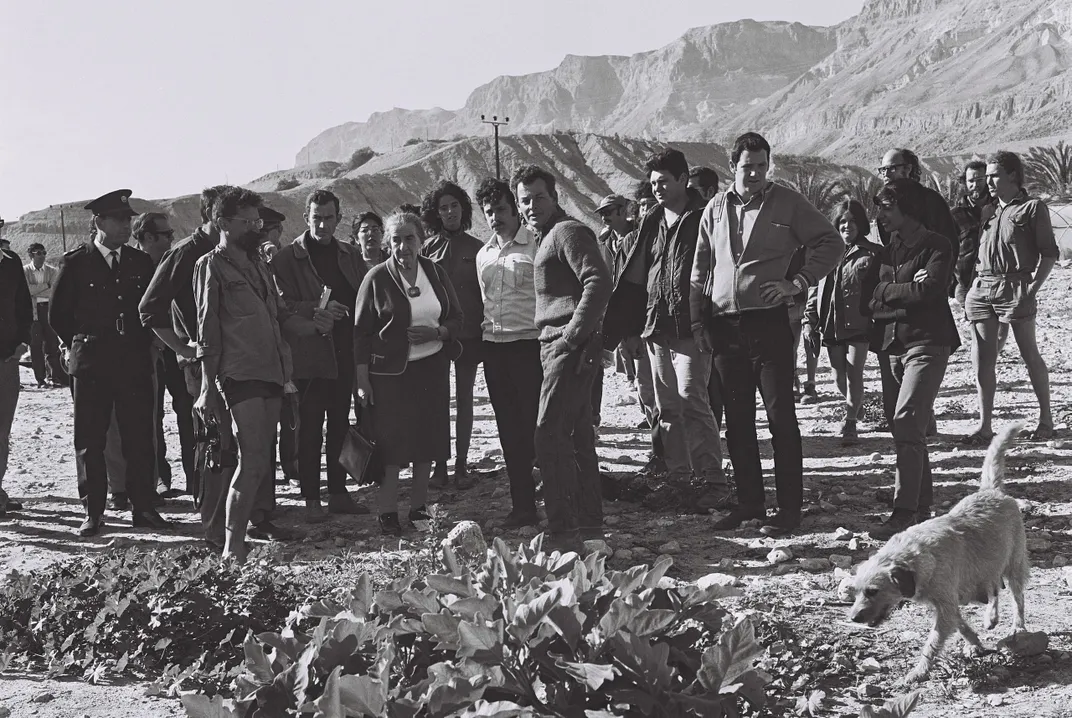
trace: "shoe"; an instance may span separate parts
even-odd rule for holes
[[[1055,433],[1053,428],[1047,425],[1039,424],[1035,430],[1021,434],[1028,441],[1038,442],[1041,441],[1048,441],[1053,439]]]
[[[20,502],[8,499],[0,508],[0,516],[4,515],[8,512],[14,512],[21,511],[24,505]]]
[[[305,503],[304,518],[307,523],[321,523],[327,520],[328,516],[321,504],[319,499],[306,499]]]
[[[922,523],[933,518],[933,512],[929,507],[925,508],[922,507],[917,510],[916,515],[916,524]]]
[[[133,528],[149,528],[159,530],[168,530],[173,528],[173,524],[159,515],[155,509],[151,509],[147,511],[133,512],[132,522]]]
[[[725,516],[719,519],[712,524],[712,528],[717,531],[733,530],[738,528],[747,521],[766,518],[766,512],[762,507],[758,508],[746,508],[738,507],[733,509]]]
[[[425,505],[421,505],[410,510],[408,516],[410,522],[423,521],[429,521],[433,518],[428,512]]]
[[[978,430],[957,440],[959,444],[966,446],[977,447],[983,447],[988,446],[994,435],[993,431],[986,431]]]
[[[840,434],[843,446],[854,444],[858,441],[858,437],[857,420],[853,419],[845,419],[840,428]]]
[[[276,541],[289,541],[297,539],[297,535],[294,531],[277,526],[269,520],[267,520],[251,526],[247,531],[247,536],[253,539]]]
[[[586,541],[597,540],[602,541],[606,541],[606,535],[601,524],[600,526],[584,527],[580,527],[578,531],[579,537],[582,543]]]
[[[511,511],[503,521],[502,528],[508,530],[517,529],[526,526],[537,526],[540,520],[538,515],[535,511],[529,512],[521,512]]]
[[[803,387],[802,395],[800,400],[802,404],[813,404],[818,403],[820,399],[814,384],[810,382],[806,382]]]
[[[448,487],[449,479],[446,468],[444,463],[438,463],[429,481],[429,487],[442,490]]]
[[[696,503],[697,510],[701,513],[706,513],[712,510],[723,510],[728,509],[733,499],[733,497],[726,484],[711,484],[705,490],[703,494]]]
[[[549,533],[545,535],[542,546],[542,550],[546,555],[556,551],[562,554],[573,552],[582,557],[585,553],[583,543],[580,539],[578,530],[564,533],[555,534]]]
[[[80,526],[77,533],[81,537],[91,537],[99,534],[103,525],[103,516],[88,516]]]
[[[370,514],[370,510],[366,507],[356,502],[348,492],[336,494],[329,494],[327,511],[331,514],[358,515]]]
[[[114,493],[110,498],[108,502],[108,508],[115,511],[126,511],[130,509],[130,505],[128,495],[125,493]]]
[[[778,510],[775,515],[761,526],[760,531],[763,535],[770,537],[779,537],[789,535],[800,526],[801,520],[799,511],[788,511]]]
[[[868,532],[871,538],[878,540],[886,540],[917,523],[917,512],[911,510],[899,508],[895,508],[890,517],[879,526],[873,529]]]
[[[475,485],[477,478],[475,474],[469,471],[467,467],[464,466],[455,468],[454,477],[454,481],[457,489],[462,490],[466,490],[471,488]]]
[[[398,512],[391,512],[378,515],[378,519],[382,535],[393,536],[402,536],[402,528],[399,522]]]
[[[171,499],[178,498],[186,494],[188,492],[174,488],[168,488],[163,491],[159,492],[159,496],[164,499]]]

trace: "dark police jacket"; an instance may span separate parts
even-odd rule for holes
[[[77,377],[108,372],[147,375],[152,371],[150,357],[151,331],[140,324],[138,304],[154,273],[153,262],[147,254],[129,246],[121,248],[118,277],[114,274],[96,244],[89,243],[67,253],[55,285],[49,311],[49,322],[70,352],[69,361],[71,374]]]

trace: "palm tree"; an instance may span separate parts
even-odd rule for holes
[[[947,204],[951,207],[961,200],[960,199],[964,191],[964,187],[958,173],[951,173],[944,176],[937,172],[931,172],[929,178],[928,184],[944,198]]]
[[[876,220],[877,212],[873,199],[884,186],[883,182],[873,175],[869,174],[858,178],[855,182],[846,182],[846,199],[852,199],[857,201],[865,208],[869,220]]]
[[[839,180],[826,178],[818,169],[810,167],[801,167],[785,183],[802,194],[817,209],[824,214],[828,214],[840,200],[844,198],[847,193],[846,189]]]
[[[1060,141],[1053,147],[1031,147],[1023,159],[1026,183],[1033,192],[1055,196],[1066,196],[1072,193],[1072,145],[1066,145],[1064,141]]]

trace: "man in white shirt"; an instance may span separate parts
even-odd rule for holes
[[[533,265],[538,244],[529,229],[522,225],[514,195],[506,181],[486,179],[475,192],[477,201],[494,235],[476,255],[477,274],[483,300],[484,373],[494,411],[511,488],[512,509],[504,524],[507,529],[537,524],[533,471],[535,460],[534,439],[543,374],[540,353],[539,332],[535,323],[536,296]]]
[[[23,266],[27,282],[34,304],[34,321],[32,326],[30,347],[32,368],[39,387],[61,387],[68,385],[68,377],[61,364],[59,354],[59,340],[48,322],[49,304],[58,269],[46,263],[46,249],[42,243],[33,243],[29,248],[30,261]]]

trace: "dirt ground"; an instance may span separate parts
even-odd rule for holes
[[[824,357],[819,370],[820,403],[797,406],[804,444],[807,512],[801,531],[787,539],[766,539],[754,526],[727,533],[711,532],[712,516],[690,514],[670,506],[666,489],[639,503],[624,500],[606,503],[608,539],[616,553],[610,564],[619,569],[666,554],[674,556],[673,578],[692,579],[714,572],[732,575],[746,593],[733,608],[752,615],[769,650],[765,667],[782,681],[778,695],[819,697],[817,715],[858,715],[861,703],[875,705],[903,691],[893,684],[917,657],[930,623],[925,611],[914,605],[902,609],[878,630],[851,625],[836,591],[843,573],[830,562],[858,564],[877,548],[865,532],[885,512],[893,484],[894,458],[892,437],[866,422],[860,444],[846,449],[835,435],[842,410]],[[1009,453],[1007,487],[1024,509],[1033,569],[1027,596],[1027,628],[1049,634],[1049,650],[1030,659],[994,652],[974,661],[960,658],[955,641],[923,690],[915,715],[939,718],[978,716],[1072,716],[1072,630],[1068,618],[1072,600],[1072,438],[1068,428],[1072,376],[1072,269],[1057,267],[1039,298],[1038,342],[1049,365],[1057,438],[1047,443],[1021,442]],[[108,517],[104,535],[83,541],[73,534],[82,516],[75,483],[70,396],[63,390],[36,390],[30,370],[23,369],[24,388],[12,434],[12,452],[4,489],[27,505],[22,513],[0,520],[0,567],[25,571],[74,555],[132,544],[154,547],[200,542],[197,516],[185,501],[172,501],[163,511],[180,529],[166,536],[129,528],[129,514]],[[141,684],[101,686],[7,674],[0,676],[0,716],[94,716],[117,718],[182,715],[177,700],[145,697]],[[975,401],[968,344],[953,355],[936,408],[940,435],[930,445],[938,511],[974,490],[985,449],[961,447],[955,439],[971,430]],[[470,460],[483,475],[476,487],[463,493],[452,488],[438,494],[439,507],[451,520],[476,519],[488,533],[516,541],[535,531],[501,533],[495,524],[510,508],[492,411],[482,377],[478,377],[477,418]],[[297,487],[280,487],[278,522],[307,532],[290,550],[298,566],[331,555],[406,548],[381,538],[372,516],[338,518],[317,527],[302,524]],[[604,471],[611,477],[629,477],[647,461],[647,435],[636,427],[642,416],[624,376],[606,373],[599,452]],[[1000,360],[996,424],[1021,420],[1034,427],[1038,410],[1023,364],[1011,339]],[[1011,630],[1010,602],[1006,596],[999,628],[979,635],[989,649]],[[169,417],[167,435],[175,476],[181,476],[173,417]],[[871,403],[879,391],[878,368],[872,357],[866,376]],[[793,560],[773,566],[766,556],[775,547],[788,548]],[[968,621],[981,630],[981,609],[966,608]],[[360,488],[356,494],[368,504],[374,497],[374,489]],[[772,707],[774,714],[794,714],[793,704]],[[764,447],[764,468],[771,469],[769,446]],[[759,410],[761,437],[769,436]]]

